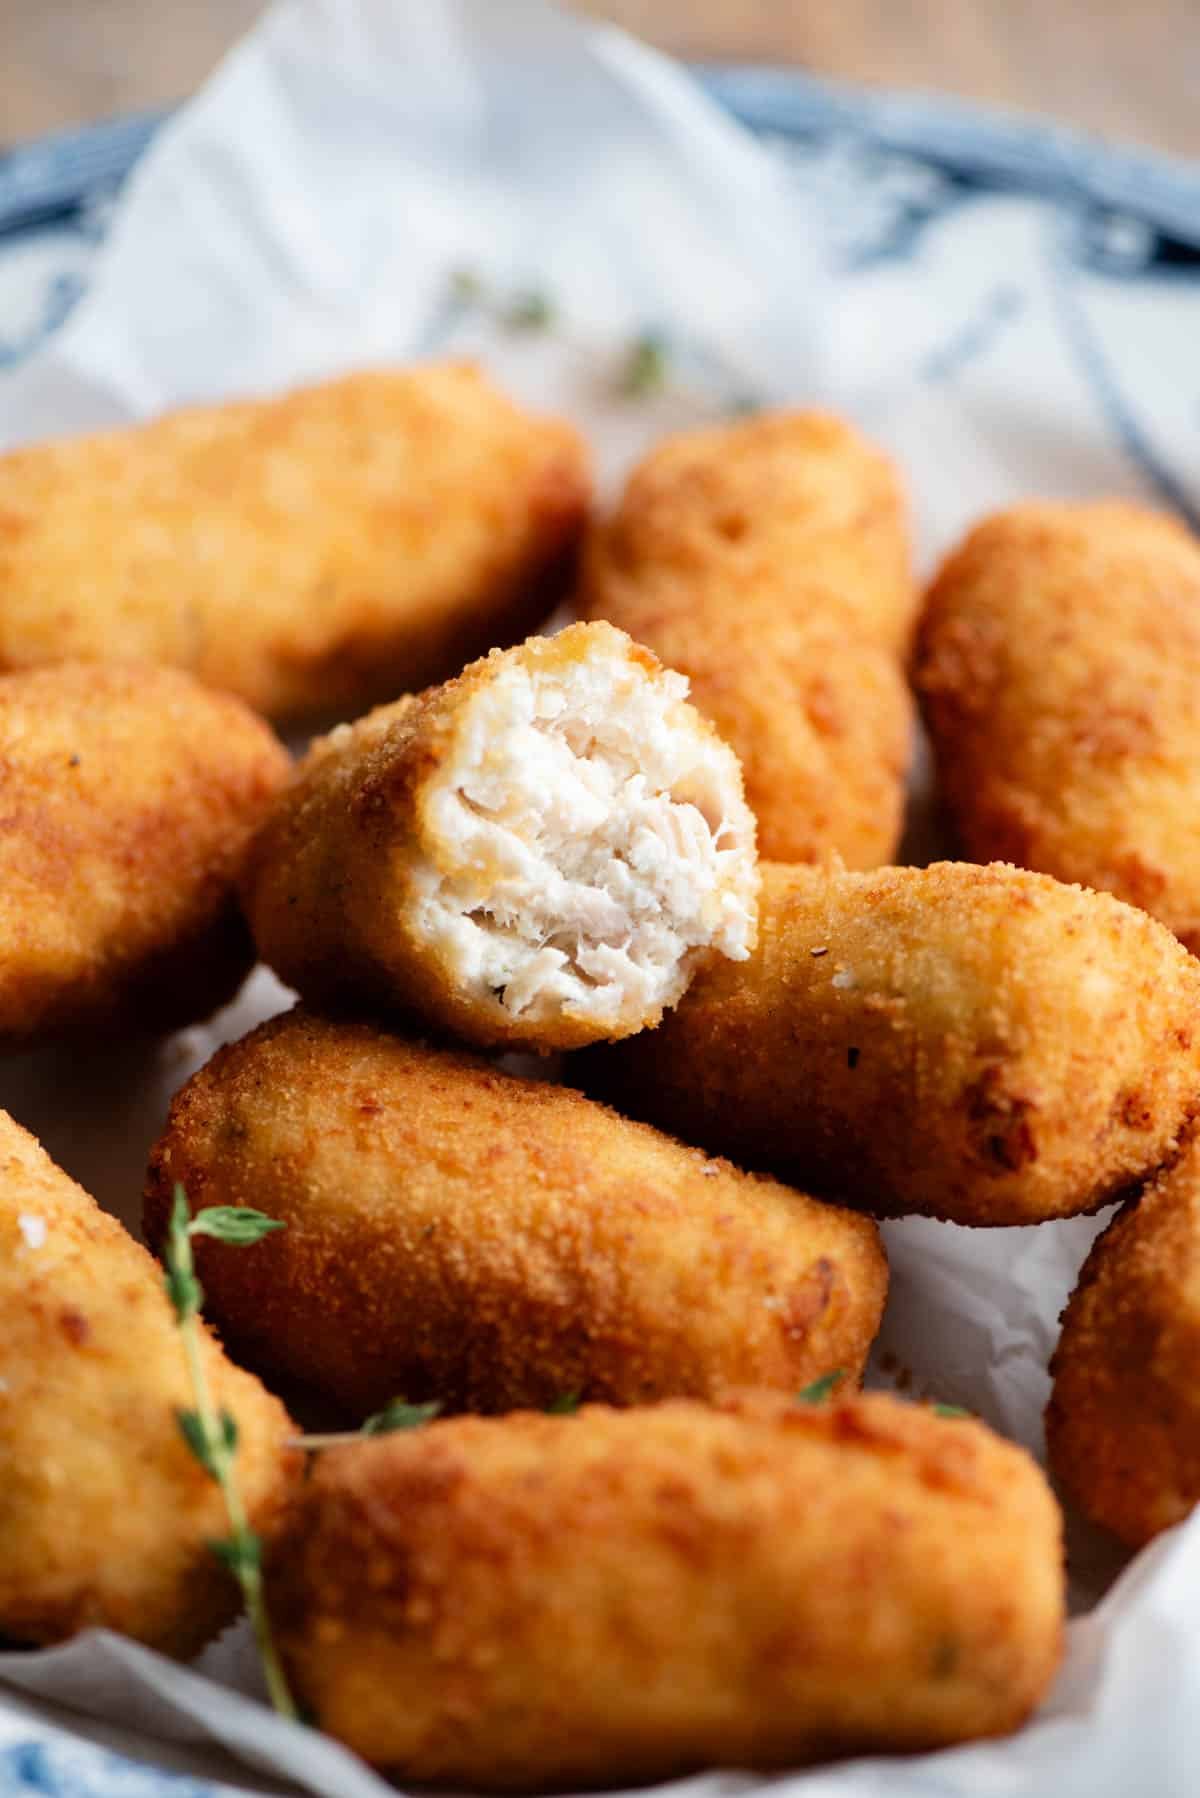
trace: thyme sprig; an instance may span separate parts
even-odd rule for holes
[[[229,1524],[229,1536],[207,1543],[211,1552],[235,1577],[243,1595],[272,1705],[281,1715],[297,1721],[300,1714],[287,1683],[273,1639],[263,1591],[261,1539],[250,1525],[237,1474],[238,1429],[235,1417],[227,1410],[216,1411],[209,1385],[197,1321],[203,1302],[203,1290],[195,1271],[191,1238],[204,1235],[234,1246],[252,1245],[284,1224],[253,1209],[238,1207],[209,1207],[192,1216],[184,1186],[175,1184],[165,1247],[165,1287],[174,1310],[193,1393],[193,1407],[175,1412],[179,1428],[194,1457],[220,1490]]]
[[[435,1400],[414,1404],[399,1397],[393,1399],[380,1411],[366,1418],[357,1431],[331,1432],[301,1435],[291,1439],[291,1446],[313,1452],[357,1441],[366,1438],[419,1428],[432,1421],[443,1409],[441,1401]]]
[[[797,1394],[797,1402],[813,1405],[822,1403],[831,1396],[835,1388],[844,1376],[844,1369],[837,1368],[815,1380]]]
[[[659,392],[667,385],[670,363],[668,347],[664,338],[659,332],[647,331],[637,336],[629,346],[618,381],[618,391],[628,398],[642,398]]]

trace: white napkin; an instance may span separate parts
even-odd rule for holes
[[[927,196],[903,253],[875,254],[895,221],[865,216],[852,154],[837,144],[788,164],[741,131],[668,62],[610,30],[573,23],[536,0],[283,0],[160,138],[130,184],[85,302],[37,358],[0,379],[0,444],[146,414],[173,403],[269,389],[370,361],[477,349],[520,396],[568,410],[591,429],[609,480],[660,431],[759,400],[833,403],[856,416],[902,456],[913,483],[926,557],[976,513],[1024,494],[1114,490],[1188,498],[1180,460],[1182,387],[1163,378],[1137,387],[1154,416],[1132,416],[1124,372],[1140,365],[1130,310],[1070,266],[1055,213],[1024,198]],[[679,1783],[697,1798],[769,1785],[814,1794],[1193,1794],[1200,1786],[1200,1521],[1169,1534],[1133,1564],[1099,1607],[1071,1626],[1065,1671],[1039,1717],[1014,1739],[916,1759],[861,1762],[770,1781],[717,1773]],[[0,1679],[44,1702],[37,1714],[0,1703],[0,1794],[18,1790],[16,1753],[42,1753],[41,1791],[83,1791],[53,1759],[94,1753],[44,1720],[83,1711],[136,1732],[148,1759],[168,1740],[173,1764],[213,1777],[212,1743],[228,1749],[222,1779],[248,1785],[250,1766],[277,1791],[290,1780],[328,1798],[362,1798],[387,1788],[336,1746],[247,1702],[258,1689],[244,1634],[233,1633],[192,1672],[103,1633],[42,1654],[0,1656]],[[917,1221],[887,1227],[895,1281],[878,1360],[879,1378],[902,1365],[918,1389],[965,1405],[1040,1453],[1046,1365],[1060,1310],[1096,1224],[1086,1221],[988,1233]],[[0,1066],[0,1098],[101,1201],[135,1223],[143,1165],[172,1091],[216,1046],[287,1001],[262,970],[226,1014],[169,1042],[93,1059],[49,1053]],[[667,390],[633,400],[619,390],[629,345],[646,332],[668,349]],[[1112,1550],[1077,1530],[1076,1597],[1092,1604],[1116,1565]],[[514,302],[531,291],[553,305],[550,329],[520,332],[505,322]],[[1185,329],[1178,294],[1154,297],[1160,343]],[[844,246],[838,270],[826,251],[817,201],[832,209]],[[110,1766],[85,1789],[135,1796]]]

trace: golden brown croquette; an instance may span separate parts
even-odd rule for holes
[[[1047,1437],[1051,1466],[1071,1498],[1087,1516],[1135,1547],[1187,1516],[1200,1496],[1200,1393],[1195,1376],[1200,1345],[1200,1144],[1193,1135],[1176,1163],[1133,1204],[1124,1209],[1095,1243],[1064,1315],[1061,1338],[1051,1365],[1055,1383],[1047,1413]]]
[[[1030,1457],[973,1421],[947,1419],[880,1394],[817,1407],[758,1393],[713,1408],[682,1400],[630,1412],[590,1406],[574,1417],[462,1418],[336,1450],[319,1461],[289,1536],[268,1568],[268,1588],[291,1678],[321,1727],[402,1780],[482,1790],[560,1789],[650,1781],[711,1764],[771,1769],[846,1754],[925,1749],[1015,1729],[1045,1692],[1060,1658],[1063,1617],[1061,1519],[1044,1477]]]
[[[966,853],[979,860],[999,858],[1110,892],[1158,917],[1193,950],[1200,950],[1200,841],[1194,827],[1200,793],[1200,545],[1182,524],[1166,515],[1124,502],[1022,505],[982,522],[947,561],[929,591],[916,660],[916,681],[936,751],[939,782]]]
[[[764,865],[758,950],[747,964],[716,964],[700,973],[685,1001],[654,1031],[583,1057],[576,1074],[588,1090],[671,1132],[822,1194],[885,1216],[918,1213],[978,1226],[1029,1223],[1096,1209],[1161,1166],[1200,1101],[1200,967],[1160,924],[1114,899],[1003,865],[943,864],[860,873]]]
[[[236,1615],[237,1589],[208,1546],[229,1533],[221,1494],[184,1441],[176,1414],[194,1404],[184,1352],[159,1269],[149,1254],[48,1158],[34,1139],[0,1111],[0,1635],[32,1645],[59,1641],[91,1626],[105,1627],[186,1658]],[[234,1416],[238,1430],[238,1476],[252,1529],[268,1535],[279,1523],[300,1459],[285,1447],[292,1428],[284,1409],[252,1376],[233,1365],[201,1323],[201,1355],[214,1404]]]
[[[818,413],[770,413],[667,438],[638,465],[612,518],[594,528],[584,554],[578,603],[586,616],[609,619],[689,677],[694,702],[738,752],[764,855],[780,861],[825,861],[838,854],[851,866],[869,867],[892,858],[900,839],[913,712],[901,665],[916,607],[903,494],[893,465],[844,421]]]
[[[195,1246],[210,1313],[246,1361],[325,1392],[360,1418],[397,1395],[488,1411],[547,1404],[570,1393],[630,1404],[669,1395],[711,1396],[746,1382],[795,1390],[837,1368],[854,1384],[879,1325],[888,1279],[875,1224],[685,1147],[562,1088],[505,1073],[478,1057],[436,1050],[360,1023],[326,1021],[297,1010],[220,1052],[178,1095],[151,1165],[145,1212],[148,1239],[161,1242],[175,1181],[184,1183],[194,1206],[251,1204],[288,1224],[250,1253],[201,1240]]]
[[[360,372],[274,398],[189,408],[147,424],[20,449],[0,458],[0,667],[19,668],[71,659],[148,661],[182,667],[272,716],[353,709],[447,677],[495,644],[519,640],[550,612],[568,580],[591,492],[587,453],[571,425],[524,413],[471,364]]]
[[[150,666],[73,664],[0,677],[0,1050],[14,1050],[48,1039],[172,1028],[207,1016],[232,997],[254,961],[252,941],[236,902],[235,886],[251,837],[288,774],[289,758],[268,727],[233,697],[208,690],[187,674]]]

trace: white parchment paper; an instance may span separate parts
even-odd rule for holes
[[[1001,201],[988,232],[949,260],[937,290],[946,309],[999,269],[1031,270],[1025,324],[969,382],[931,382],[910,359],[937,331],[899,268],[844,292],[827,267],[819,199],[836,190],[815,166],[806,186],[712,106],[677,68],[612,31],[579,24],[532,0],[282,0],[161,138],[132,181],[88,298],[42,356],[0,381],[0,445],[148,414],[173,403],[271,389],[372,361],[474,350],[522,397],[568,411],[590,428],[608,482],[658,433],[759,400],[834,403],[856,416],[904,457],[914,488],[926,558],[977,512],[1029,492],[1139,491],[1141,478],[1107,436],[1091,395],[1052,339],[1047,264],[1030,249],[1037,227]],[[1019,1794],[1101,1798],[1200,1791],[1200,1520],[1159,1539],[1094,1606],[1120,1565],[1111,1547],[1072,1525],[1073,1593],[1079,1607],[1062,1676],[1041,1713],[1017,1738],[916,1759],[861,1762],[770,1781],[717,1773],[678,1783],[697,1798],[773,1785],[801,1794]],[[1,1657],[0,1740],[88,1736],[233,1788],[363,1798],[389,1789],[338,1746],[265,1711],[244,1633],[236,1630],[188,1670],[103,1632],[48,1652]],[[917,1220],[887,1227],[894,1283],[876,1371],[965,1406],[1040,1454],[1047,1354],[1095,1221],[983,1233]],[[142,1171],[172,1092],[216,1047],[286,1003],[289,996],[261,969],[231,1008],[168,1042],[33,1056],[0,1068],[0,1100],[102,1202],[136,1227]],[[634,402],[618,391],[630,340],[648,331],[671,344],[668,390]],[[553,329],[521,333],[504,322],[514,299],[533,290],[553,301]]]

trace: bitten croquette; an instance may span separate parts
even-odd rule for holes
[[[687,683],[608,624],[580,624],[476,662],[453,681],[339,729],[314,747],[281,797],[255,845],[243,881],[244,902],[261,955],[285,982],[318,1006],[391,1011],[474,1045],[559,1050],[637,1031],[678,1000],[697,967],[713,953],[744,959],[754,940],[758,880],[754,829],[736,756],[686,700]]]

